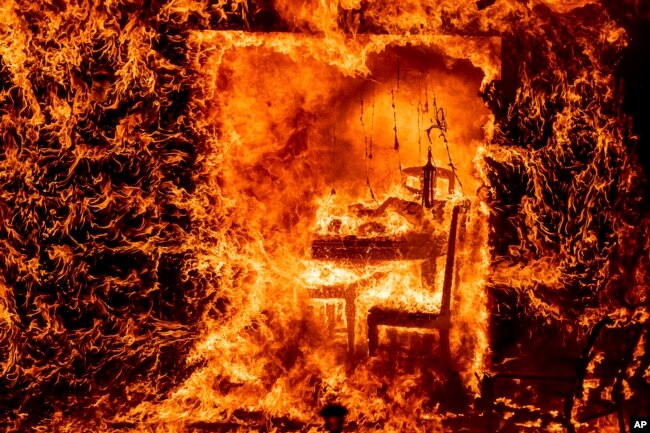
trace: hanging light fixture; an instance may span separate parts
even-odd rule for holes
[[[426,164],[423,168],[422,189],[422,205],[426,208],[432,208],[433,204],[434,194],[434,190],[436,174],[436,168],[433,164],[432,159],[432,153],[430,145],[428,148],[428,160]]]

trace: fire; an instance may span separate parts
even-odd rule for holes
[[[632,22],[645,20],[640,2],[470,0],[342,1],[267,1],[57,2],[40,5],[14,0],[0,7],[0,84],[3,148],[0,152],[0,391],[1,426],[8,431],[321,431],[320,409],[333,402],[347,408],[346,431],[554,431],[619,431],[620,417],[637,414],[648,400],[648,219],[644,204],[643,168],[633,148],[638,139],[624,107],[616,66],[631,39]]]

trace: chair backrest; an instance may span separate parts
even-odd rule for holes
[[[454,269],[459,216],[462,205],[458,204],[453,207],[451,217],[446,259],[445,269],[442,292],[442,297],[440,315],[443,316],[450,317],[450,315]]]
[[[583,422],[617,412],[620,432],[626,432],[624,410],[625,394],[622,383],[626,380],[629,366],[634,356],[634,351],[640,340],[645,328],[643,324],[637,324],[621,327],[615,326],[615,321],[608,316],[596,324],[590,334],[576,370],[576,391],[572,399],[566,402],[565,413],[572,413],[575,399],[584,400],[584,382],[588,372],[593,372],[591,362],[595,356],[597,343],[600,337],[604,335],[604,340],[600,341],[607,346],[599,348],[605,355],[605,359],[600,359],[600,364],[605,366],[605,370],[595,374],[605,379],[601,383],[612,387],[611,398],[613,405],[607,410],[601,410],[594,413],[584,412],[578,417],[578,421]],[[592,391],[596,395],[608,395],[597,385]],[[615,348],[612,347],[612,341],[616,341]]]
[[[612,319],[606,317],[595,324],[592,329],[583,348],[582,354],[576,366],[576,391],[575,396],[581,399],[584,389],[584,381],[587,371],[588,366],[593,357],[593,349],[597,339],[601,332],[607,325],[612,323]]]

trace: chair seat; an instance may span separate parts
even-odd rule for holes
[[[379,346],[379,325],[424,329],[440,329],[447,332],[449,327],[449,315],[437,313],[413,312],[407,312],[388,308],[374,307],[369,310],[367,321],[368,325],[368,346],[369,354],[372,356],[376,353]]]

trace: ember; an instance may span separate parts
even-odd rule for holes
[[[215,1],[202,0],[34,2],[10,0],[1,6],[0,77],[3,146],[0,152],[0,428],[10,432],[318,432],[627,432],[632,418],[650,417],[650,352],[649,317],[650,222],[646,178],[649,169],[647,91],[650,8],[642,1],[477,0]]]

